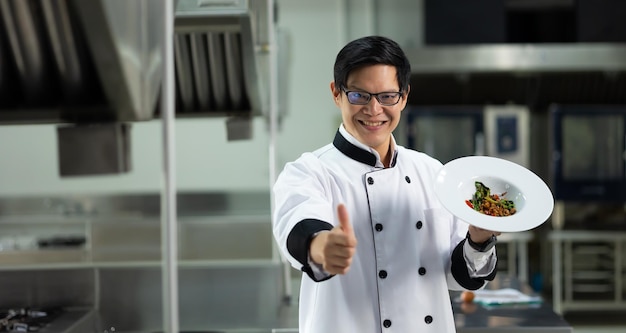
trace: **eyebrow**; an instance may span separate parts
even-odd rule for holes
[[[366,92],[371,94],[373,93],[367,90],[354,86],[352,86],[352,88],[348,86],[345,86],[346,90],[351,91],[359,91]],[[402,91],[399,89],[395,90],[384,90],[377,93],[380,93],[391,92],[396,93]]]

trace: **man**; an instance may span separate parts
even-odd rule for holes
[[[274,234],[281,250],[293,266],[304,271],[301,287],[299,323],[301,333],[357,332],[361,333],[376,332],[454,332],[455,328],[448,290],[479,289],[496,275],[495,236],[493,232],[466,225],[445,211],[433,193],[434,177],[443,164],[429,156],[397,145],[391,132],[397,127],[409,93],[410,64],[401,48],[391,39],[371,35],[348,43],[337,55],[330,87],[335,103],[341,111],[342,123],[332,143],[287,164],[274,185],[275,208],[273,222]]]

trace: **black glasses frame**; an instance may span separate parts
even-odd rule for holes
[[[350,104],[357,105],[367,105],[371,100],[373,95],[379,103],[384,106],[392,106],[398,104],[402,96],[402,91],[394,92],[389,92],[371,93],[363,91],[352,91],[346,90],[343,86],[341,90],[345,93]],[[380,100],[379,95],[383,95],[385,94],[397,94],[397,100],[393,103],[384,103]],[[357,103],[352,101],[350,97],[350,93],[358,93],[364,97],[368,97],[366,101],[362,103]]]

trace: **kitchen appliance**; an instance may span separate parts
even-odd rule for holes
[[[626,199],[626,170],[624,161],[626,157],[626,106],[594,105],[552,105],[550,109],[552,163],[551,170],[555,195],[555,199],[560,200],[582,201],[621,202]]]
[[[459,157],[474,155],[485,155],[497,157],[517,163],[528,168],[529,164],[529,144],[530,114],[528,108],[517,105],[508,105],[500,106],[491,105],[487,106],[407,106],[404,125],[400,132],[404,132],[406,136],[406,143],[408,147],[424,152],[438,159],[443,163]]]
[[[51,322],[63,312],[60,308],[46,309],[16,308],[18,309],[8,309],[0,312],[0,332],[36,332],[41,331]]]
[[[483,119],[483,109],[478,106],[407,106],[403,129],[406,133],[406,141],[407,147],[423,152],[438,159],[443,163],[458,157],[473,155],[485,155],[485,149]]]

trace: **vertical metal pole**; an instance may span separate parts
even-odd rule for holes
[[[179,333],[179,322],[177,254],[177,243],[176,180],[174,115],[175,109],[174,62],[174,50],[173,46],[174,30],[175,0],[163,0],[164,22],[162,58],[164,66],[164,73],[162,83],[161,108],[163,143],[163,163],[164,179],[161,200],[161,211],[162,221],[161,225],[162,259],[163,307],[163,319],[164,331],[168,333]]]
[[[623,284],[622,280],[623,268],[622,249],[623,251],[622,245],[623,239],[617,238],[614,245],[614,277],[615,285],[614,296],[616,303],[621,303],[623,299],[622,295],[623,291]]]
[[[563,244],[564,251],[563,274],[564,293],[563,298],[563,305],[567,304],[571,304],[573,301],[573,276],[572,278],[573,270],[573,258],[572,254],[573,248],[573,240],[566,240]]]
[[[559,314],[562,314],[562,273],[561,258],[562,260],[561,241],[560,236],[553,232],[554,237],[552,238],[553,246],[553,282],[552,280],[553,297],[552,302],[554,311]]]
[[[518,270],[518,276],[521,282],[525,284],[528,280],[529,275],[528,262],[528,239],[524,239],[517,242],[519,263]]]
[[[272,189],[277,177],[277,170],[276,151],[277,143],[278,121],[279,104],[278,91],[279,87],[278,80],[278,48],[274,20],[274,10],[275,2],[272,0],[267,0],[268,20],[268,41],[269,45],[268,49],[269,57],[269,87],[270,91],[269,110],[269,155],[270,189],[271,215],[273,219],[274,207],[274,202]],[[292,296],[291,271],[291,267],[289,263],[283,256],[279,254],[281,259],[283,278],[283,296],[286,301],[290,303]],[[278,253],[275,244],[274,246],[274,253]]]
[[[517,252],[516,243],[519,241],[515,238],[508,241],[507,246],[507,265],[508,275],[514,276],[517,275],[517,263],[516,261],[518,256]]]

